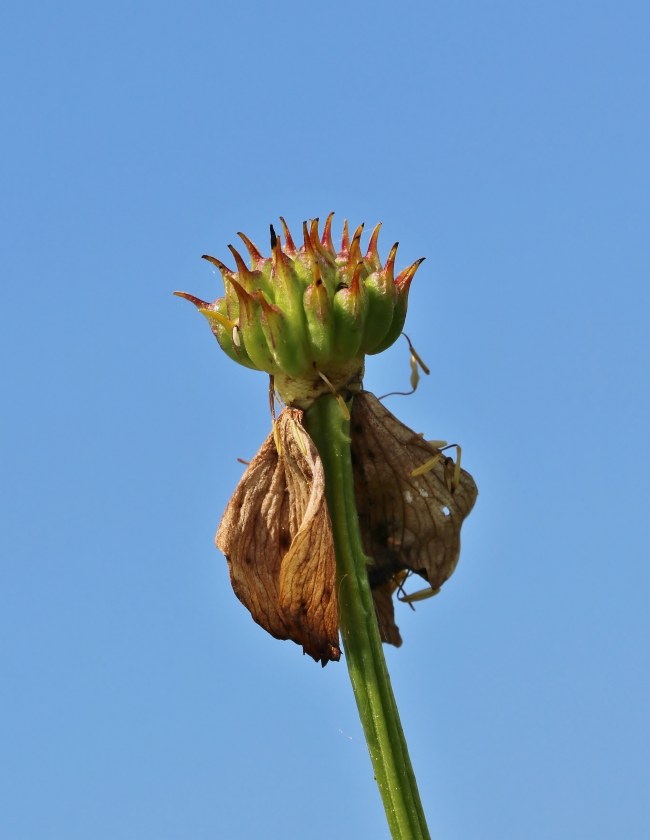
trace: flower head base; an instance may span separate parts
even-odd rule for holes
[[[234,246],[229,246],[236,264],[236,271],[212,256],[204,256],[220,270],[224,281],[225,295],[210,304],[182,291],[176,294],[191,301],[207,319],[222,349],[234,360],[245,366],[273,374],[277,392],[288,405],[306,408],[321,394],[332,388],[341,394],[358,392],[363,374],[365,355],[379,353],[394,343],[401,333],[406,315],[410,284],[422,260],[418,260],[395,277],[394,272],[397,242],[392,248],[383,266],[376,247],[381,224],[374,227],[366,253],[362,254],[360,242],[364,225],[357,227],[351,239],[345,222],[339,252],[332,243],[331,230],[333,214],[329,214],[320,236],[317,219],[303,225],[303,243],[298,249],[283,218],[284,245],[271,225],[271,257],[264,257],[246,235],[239,233],[250,255],[250,269]]]

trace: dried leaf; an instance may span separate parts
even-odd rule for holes
[[[216,536],[216,545],[227,557],[233,589],[257,622],[276,638],[292,640],[303,646],[303,650],[322,664],[340,658],[335,580],[335,564],[330,521],[325,500],[323,467],[314,445],[302,426],[302,410],[284,409],[277,421],[276,428],[280,455],[271,433],[249,465],[225,511]]]
[[[351,430],[355,493],[364,549],[373,561],[367,570],[375,599],[383,640],[394,644],[399,632],[387,610],[386,591],[399,572],[406,570],[422,576],[435,591],[447,580],[454,570],[459,558],[461,525],[475,503],[478,491],[472,475],[461,469],[458,486],[452,490],[453,461],[403,424],[370,393],[363,391],[353,399]],[[410,474],[437,454],[441,455],[433,466],[422,475],[414,477]]]
[[[325,499],[323,467],[315,447],[302,424],[303,411],[287,408],[280,414],[276,426],[246,470],[224,514],[215,541],[227,557],[233,589],[257,622],[276,638],[293,640],[318,662],[340,659],[336,594],[336,572],[330,520]],[[477,488],[470,474],[461,469],[459,484],[452,491],[453,461],[399,421],[371,393],[362,391],[353,399],[351,430],[355,493],[364,550],[371,560],[368,570],[382,640],[399,647],[402,640],[394,620],[393,594],[402,571],[418,574],[436,591],[452,573],[459,558],[461,525],[476,500]],[[411,473],[431,461],[434,456],[439,456],[431,468],[414,477]]]
[[[395,623],[394,616],[394,604],[393,600],[394,588],[391,581],[386,582],[372,588],[372,592],[379,629],[381,638],[383,642],[389,643],[397,647],[401,646],[402,640],[399,630]]]

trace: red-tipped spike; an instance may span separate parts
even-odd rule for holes
[[[310,222],[310,240],[314,250],[315,254],[319,255],[324,261],[333,265],[335,261],[335,252],[333,248],[329,249],[322,243],[319,236],[318,227],[319,219],[317,218]]]
[[[252,274],[248,268],[245,264],[241,256],[237,250],[230,243],[228,247],[235,259],[237,271],[243,279],[246,278],[246,279]]]
[[[174,295],[187,300],[195,305],[199,309],[209,308],[211,304],[189,293],[184,292],[180,291],[173,292]]]
[[[318,251],[320,244],[320,237],[318,229],[319,220],[318,217],[310,221],[310,239],[315,251]]]
[[[291,256],[295,254],[297,250],[292,238],[288,227],[284,219],[281,215],[280,220],[282,225],[285,238],[285,250],[287,254],[291,255]]]
[[[408,290],[411,282],[417,270],[425,258],[424,257],[417,260],[411,265],[402,271],[395,280],[395,285],[402,291]]]
[[[345,219],[343,225],[342,237],[341,244],[341,251],[345,253],[349,252],[350,245],[348,225],[347,219]]]
[[[313,246],[306,221],[303,221],[303,236],[305,253],[309,256],[310,260],[312,261],[316,260],[316,253]]]
[[[360,240],[365,224],[361,223],[357,228],[354,233],[352,238],[353,242],[355,240]]]
[[[264,258],[257,247],[255,245],[243,232],[238,232],[238,236],[242,239],[251,257],[251,268],[255,269],[259,267],[260,264],[264,262]]]
[[[392,280],[394,275],[394,267],[398,246],[399,243],[396,242],[391,249],[385,264],[384,270],[384,274]]]
[[[380,261],[378,251],[378,237],[382,224],[380,221],[375,227],[372,232],[366,255],[366,259],[370,261],[376,269],[380,266]]]
[[[272,265],[275,272],[290,271],[289,261],[282,249],[282,245],[280,237],[276,235],[272,225],[271,227],[272,235],[271,241],[272,247]]]
[[[324,247],[334,256],[336,252],[332,240],[331,232],[332,222],[334,215],[333,210],[327,217],[324,227],[321,241]]]
[[[349,286],[350,293],[358,293],[359,289],[361,275],[364,267],[364,263],[363,260],[359,260],[355,268],[353,276]]]
[[[218,259],[210,255],[204,254],[201,259],[208,261],[217,267],[222,274],[223,275],[232,275],[234,272],[230,269],[222,262]]]
[[[362,222],[355,231],[350,245],[349,256],[349,262],[358,262],[361,258],[360,241],[364,226]]]

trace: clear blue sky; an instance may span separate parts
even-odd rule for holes
[[[417,431],[460,442],[481,494],[465,529],[461,564],[438,598],[396,613],[405,646],[386,651],[433,835],[448,840],[644,840],[649,837],[650,577],[648,554],[650,239],[650,14],[646,2],[551,2],[543,3],[207,3],[13,4],[1,13],[2,342],[0,628],[0,833],[3,840],[215,840],[323,840],[388,836],[343,663],[322,668],[258,628],[230,591],[225,560],[212,545],[217,523],[243,468],[270,429],[265,378],[228,361],[193,308],[170,294],[178,287],[212,299],[221,282],[199,256],[206,251],[224,259],[238,229],[266,248],[269,223],[337,213],[335,224],[384,221],[380,253],[400,239],[398,267],[427,256],[413,284],[407,331],[434,372],[412,399],[392,398],[388,406]],[[369,364],[366,385],[377,393],[404,388],[409,370],[401,345]]]

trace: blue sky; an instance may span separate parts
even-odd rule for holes
[[[9,840],[133,840],[387,837],[386,829],[344,665],[319,666],[258,628],[230,590],[225,561],[212,545],[217,523],[243,468],[270,430],[265,377],[230,363],[192,307],[170,294],[179,287],[209,299],[220,295],[220,280],[199,256],[207,251],[224,260],[239,229],[266,249],[269,223],[284,215],[292,226],[335,209],[335,224],[382,221],[381,254],[399,239],[398,268],[426,255],[412,288],[408,333],[433,371],[414,396],[386,403],[406,423],[429,437],[459,441],[481,496],[465,527],[461,564],[438,598],[396,612],[405,645],[386,652],[433,835],[456,840],[648,838],[647,761],[649,750],[648,390],[650,69],[647,3],[556,2],[253,4],[14,4],[0,13],[3,130],[0,141],[3,276],[2,549],[0,560],[0,836]],[[409,372],[405,346],[369,361],[366,386],[377,393],[404,388]]]

